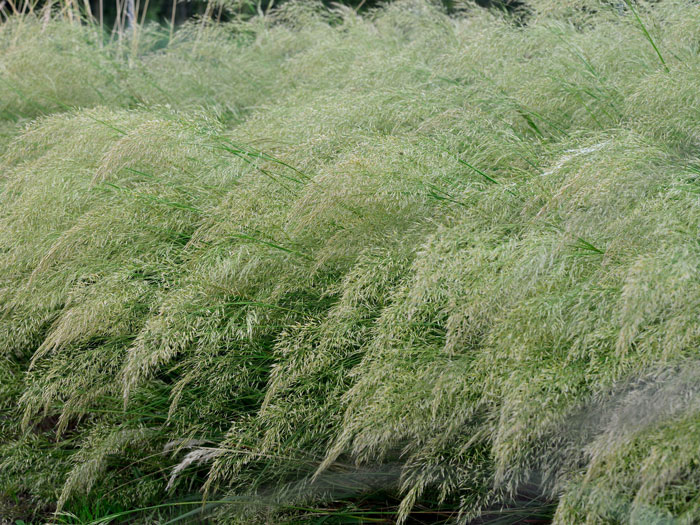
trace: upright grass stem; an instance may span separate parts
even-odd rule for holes
[[[638,14],[638,13],[634,6],[630,0],[624,0],[625,3],[630,10],[633,14],[637,22],[645,37],[650,44],[654,50],[666,72],[670,74],[670,70],[667,65],[667,64],[660,51]]]

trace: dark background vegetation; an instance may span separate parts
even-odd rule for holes
[[[207,2],[203,0],[149,0],[145,20],[168,24],[173,19],[176,25],[180,24],[189,18],[201,16],[206,12]],[[220,4],[213,9],[212,16],[226,20],[234,11],[246,16],[256,14],[259,10],[266,11],[272,4],[279,5],[281,0],[261,0],[257,1],[247,0],[249,1],[238,2],[235,7],[228,5]],[[341,4],[353,7],[359,11],[363,11],[377,7],[392,0],[322,0],[325,5]],[[474,4],[484,7],[494,7],[511,11],[523,6],[523,2],[519,0],[471,0]],[[113,0],[103,0],[102,6],[105,25],[113,25],[117,12],[117,2]],[[100,13],[100,0],[90,0],[91,9],[93,13]],[[448,11],[454,9],[453,0],[441,0]]]

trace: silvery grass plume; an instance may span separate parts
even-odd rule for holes
[[[200,465],[211,461],[221,453],[220,449],[199,447],[187,453],[183,459],[172,470],[166,487],[166,491],[170,490],[173,486],[179,474],[192,464]]]

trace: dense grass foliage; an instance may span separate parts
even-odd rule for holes
[[[570,2],[532,1],[526,19],[469,8],[450,18],[437,7],[416,1],[400,2],[361,18],[348,8],[329,11],[308,3],[289,3],[271,15],[214,27],[196,22],[169,37],[154,29],[139,31],[139,42],[103,39],[92,25],[22,17],[0,26],[0,516],[77,523],[113,515],[150,522],[204,512],[220,523],[380,520],[506,518],[541,515],[558,523],[693,523],[700,520],[700,413],[698,351],[700,340],[700,11],[694,1],[670,0],[653,4],[579,0]]]

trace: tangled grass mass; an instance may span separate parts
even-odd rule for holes
[[[190,23],[169,36],[154,26],[142,27],[137,41],[103,38],[95,24],[29,15],[11,17],[0,25],[0,517],[31,523],[169,523],[203,520],[213,523],[577,523],[690,524],[700,522],[700,9],[694,1],[625,2],[532,0],[520,15],[463,6],[450,15],[437,5],[406,0],[360,15],[348,8],[293,2],[245,21]]]

